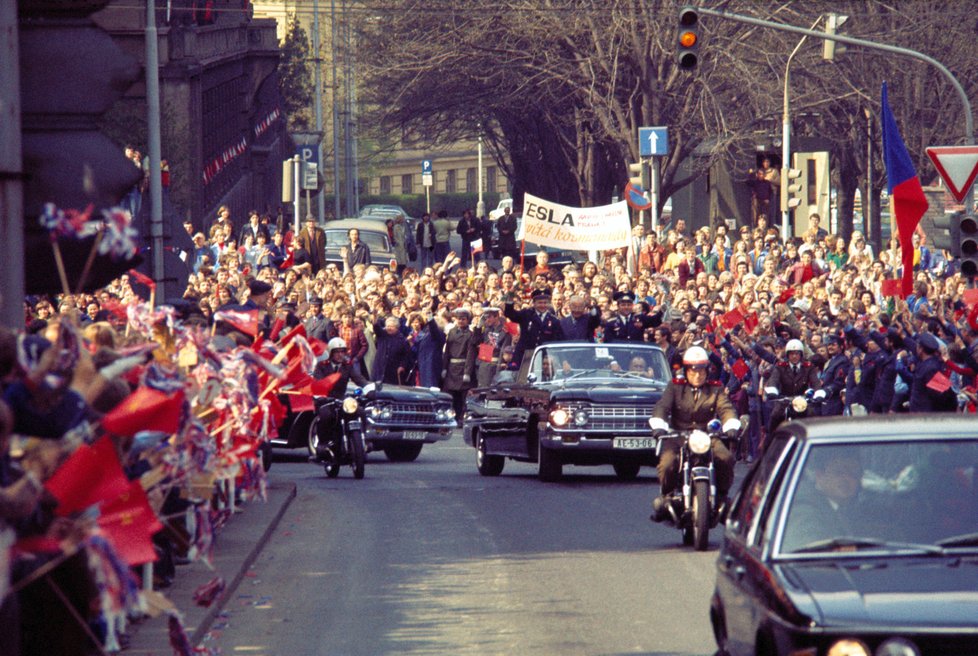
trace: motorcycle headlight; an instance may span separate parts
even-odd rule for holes
[[[586,410],[580,409],[582,410],[577,410],[574,414],[574,422],[576,426],[581,427],[585,426],[587,423],[589,418]]]
[[[688,436],[688,444],[691,451],[696,454],[703,454],[710,450],[711,440],[708,434],[702,431],[695,430]]]
[[[348,414],[352,414],[356,413],[359,407],[359,403],[354,397],[348,397],[343,400],[342,404],[342,408],[344,412]]]
[[[875,656],[920,656],[920,650],[910,641],[903,638],[892,638],[883,642],[875,651]]]
[[[799,413],[804,413],[808,407],[808,403],[807,399],[803,396],[797,396],[792,399],[791,405],[794,412]]]
[[[571,417],[569,412],[562,408],[557,408],[550,413],[550,420],[553,425],[560,427],[566,426],[569,422]]]
[[[828,649],[827,656],[871,656],[871,653],[866,645],[860,641],[855,639],[848,638],[837,641]]]

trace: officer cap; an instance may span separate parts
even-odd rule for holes
[[[834,344],[838,346],[842,346],[842,341],[839,336],[834,334],[830,334],[825,338],[824,342],[826,345],[830,344]]]
[[[630,292],[625,291],[616,292],[613,296],[613,298],[616,302],[623,303],[634,303],[636,297]]]
[[[550,299],[551,294],[548,290],[544,289],[535,289],[532,293],[532,299],[536,300],[539,298],[545,298]]]
[[[321,307],[324,303],[323,298],[313,296],[309,301],[309,303],[313,306],[317,306]]]
[[[277,308],[286,311],[295,312],[297,308],[296,304],[290,301],[285,301],[277,305]]]
[[[265,282],[257,279],[250,279],[247,284],[250,292],[252,296],[257,296],[262,294],[266,294],[272,291],[272,286]]]
[[[453,314],[457,316],[464,316],[471,319],[471,313],[464,308],[459,307],[453,310]]]
[[[487,307],[483,308],[483,314],[498,314],[502,311],[499,309],[501,308],[489,306],[491,307]]]
[[[937,352],[940,348],[940,343],[936,337],[929,333],[923,333],[918,340],[918,344],[924,349],[929,352]]]

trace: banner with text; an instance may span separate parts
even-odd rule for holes
[[[524,197],[523,218],[518,239],[555,249],[584,251],[593,250],[608,250],[628,246],[631,227],[626,201],[622,201],[609,205],[590,208],[578,208],[565,206],[538,198],[527,193]]]

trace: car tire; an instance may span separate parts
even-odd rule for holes
[[[310,456],[313,457],[317,456],[317,451],[319,442],[318,429],[319,420],[318,415],[314,415],[307,430],[306,446]]]
[[[542,440],[538,440],[538,460],[539,467],[538,476],[541,481],[546,482],[556,482],[560,480],[562,476],[562,464],[558,456],[552,451],[542,446]]]
[[[383,448],[383,451],[388,460],[392,462],[414,462],[422,451],[423,443],[413,443],[411,444],[394,445]]]
[[[497,455],[491,455],[486,452],[485,440],[478,432],[475,439],[476,443],[476,460],[478,472],[483,476],[497,476],[501,474],[505,465],[505,457]]]
[[[703,551],[707,549],[709,541],[710,517],[709,484],[706,480],[694,481],[694,488],[692,500],[692,516],[693,548],[698,551]]]
[[[614,471],[619,480],[626,481],[633,481],[638,477],[641,466],[639,463],[627,462],[618,462],[613,464]]]
[[[273,461],[273,450],[271,442],[265,441],[260,444],[258,448],[258,453],[264,471],[267,472],[271,468]]]

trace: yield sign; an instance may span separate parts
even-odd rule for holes
[[[929,147],[926,151],[951,193],[958,202],[962,202],[978,176],[978,145],[961,146]]]

